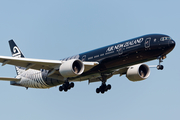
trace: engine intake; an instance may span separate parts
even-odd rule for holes
[[[63,62],[59,69],[59,71],[62,76],[67,78],[68,77],[75,77],[82,74],[84,71],[84,65],[82,61],[76,59],[72,59],[72,60],[65,61],[64,64]]]
[[[145,79],[149,77],[150,73],[150,71],[149,67],[145,64],[140,64],[136,65],[129,67],[128,71],[127,69],[126,77],[131,81],[140,81]]]

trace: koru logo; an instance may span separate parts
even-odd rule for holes
[[[18,57],[22,54],[21,53],[19,49],[16,45],[13,49],[13,57]]]

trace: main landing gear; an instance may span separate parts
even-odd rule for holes
[[[102,95],[105,91],[106,92],[111,89],[111,85],[109,84],[107,85],[103,83],[102,84],[99,88],[96,89],[96,93],[100,93],[101,91]]]
[[[67,80],[63,85],[59,87],[59,91],[63,91],[64,90],[66,92],[72,88],[74,87],[74,83],[73,82],[69,83]]]
[[[159,65],[157,65],[157,69],[159,70],[163,70],[165,68],[163,67],[165,66],[161,65],[161,61],[162,63],[164,58],[165,60],[166,56],[160,56],[158,57],[159,61]]]
[[[102,85],[98,88],[96,89],[96,93],[100,93],[101,91],[102,95],[105,91],[106,92],[111,89],[111,85],[110,84],[106,85],[107,78],[105,78],[107,77],[102,75]]]

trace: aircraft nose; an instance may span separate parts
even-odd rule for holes
[[[170,47],[175,47],[175,43],[176,44],[174,40],[169,40],[169,43],[168,43]]]

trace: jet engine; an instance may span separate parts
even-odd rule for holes
[[[81,60],[73,59],[71,60],[70,60],[63,62],[59,69],[60,74],[64,77],[66,78],[70,77],[74,77],[80,75],[84,72],[84,65],[82,61]]]
[[[148,65],[144,64],[140,64],[136,65],[129,67],[127,71],[126,76],[130,81],[140,81],[145,79],[149,77],[150,73],[150,69],[149,69]]]

